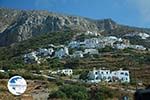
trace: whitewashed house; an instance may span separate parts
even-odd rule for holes
[[[56,75],[57,73],[57,71],[51,71],[49,72],[53,75]]]
[[[55,57],[59,57],[57,58],[62,59],[64,57],[69,55],[69,52],[67,47],[63,47],[65,48],[62,48],[55,52]]]
[[[40,63],[39,58],[37,56],[37,52],[35,51],[24,55],[24,62],[27,63]]]
[[[107,44],[107,43],[104,38],[105,37],[101,37],[97,39],[99,40],[98,48],[104,48]]]
[[[73,70],[71,69],[61,69],[63,70],[58,70],[57,73],[58,74],[69,76],[71,76],[73,74]]]
[[[99,69],[101,70],[97,70],[93,69],[95,70],[89,72],[88,76],[89,78],[88,77],[88,82],[93,83],[97,83],[102,81],[106,81],[107,82],[111,81],[111,75],[110,70],[103,70]]]
[[[53,48],[58,48],[62,47],[62,48],[66,46],[62,45],[58,45],[58,46],[52,44],[48,44],[48,47]]]
[[[130,45],[130,49],[131,48],[139,50],[146,50],[146,48],[144,46],[140,45]]]
[[[126,34],[124,36],[131,37],[138,36],[142,38],[140,39],[146,39],[150,37],[150,35],[149,34],[140,32],[141,33],[137,32],[132,33]]]
[[[145,33],[140,33],[138,34],[142,39],[146,39],[150,37],[150,35]]]
[[[118,49],[124,49],[130,47],[125,44],[121,43],[116,43],[118,44],[114,44],[114,47]]]
[[[101,75],[101,80],[104,81],[108,82],[111,81],[111,74],[110,70],[101,70],[100,68],[99,72]]]
[[[121,69],[117,71],[112,71],[111,73],[112,81],[120,81],[122,83],[126,83],[124,82],[128,83],[130,82],[130,80],[129,71],[127,70],[123,70]]]
[[[5,73],[5,70],[0,70],[0,72]]]
[[[97,83],[102,81],[111,82],[118,82],[116,81],[123,83],[129,83],[130,81],[129,71],[127,70],[123,70],[121,69],[117,71],[112,71],[112,72],[109,70],[102,70],[104,69],[97,70],[93,69],[95,70],[91,71],[88,73],[88,77],[87,82],[92,83]]]
[[[98,50],[96,49],[85,49],[84,52],[84,54],[99,54]]]
[[[38,51],[38,55],[41,56],[51,56],[54,51],[54,49],[52,48],[47,49],[45,48],[40,48]]]
[[[92,70],[94,71],[90,71],[88,74],[88,77],[87,82],[92,83],[97,83],[101,82],[101,74],[96,70]]]
[[[79,48],[80,44],[79,42],[75,41],[71,41],[68,46],[68,47],[73,48]]]
[[[118,42],[114,43],[113,47],[117,48],[118,49],[123,49],[128,48],[132,45],[130,45],[130,41],[126,39],[121,39],[121,41],[116,41]]]
[[[113,47],[113,45],[117,40],[118,42],[118,38],[114,36],[107,36],[109,37],[105,37],[103,40],[107,46],[109,46]]]
[[[101,35],[96,32],[97,31],[90,32],[92,31],[87,31],[83,34],[88,35],[96,36]]]
[[[110,40],[117,41],[118,39],[118,38],[114,36],[110,36],[106,37],[108,39],[106,40]]]
[[[85,39],[84,42],[85,46],[83,47],[88,48],[97,48],[99,43],[99,42],[98,38],[93,38],[89,39]]]
[[[85,56],[82,54],[85,54],[81,51],[75,51],[72,56],[75,58],[83,58]]]
[[[129,34],[125,34],[124,37],[133,37],[137,34],[133,33],[127,33]]]
[[[118,42],[122,42],[123,40],[124,39],[120,38],[119,37]]]

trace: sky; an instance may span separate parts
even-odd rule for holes
[[[12,8],[16,9],[29,10],[47,10],[51,12],[65,13],[65,14],[81,16],[95,19],[99,19],[110,18],[117,22],[117,23],[122,24],[133,26],[141,27],[150,28],[150,0],[0,0],[0,7]]]

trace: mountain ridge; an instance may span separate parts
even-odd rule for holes
[[[26,40],[34,36],[36,36],[40,34],[53,32],[60,31],[78,30],[81,31],[90,31],[105,32],[105,34],[108,34],[114,31],[115,32],[114,30],[121,29],[125,30],[126,28],[132,30],[138,31],[142,31],[150,33],[150,29],[144,28],[128,27],[130,26],[121,25],[117,23],[111,19],[110,18],[106,19],[98,20],[77,16],[74,16],[70,15],[62,14],[51,12],[40,10],[20,10],[4,8],[0,8],[0,46],[4,46],[9,45],[13,43],[19,42],[25,40]]]

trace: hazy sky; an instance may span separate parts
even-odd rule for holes
[[[56,12],[64,13],[69,14],[82,16],[96,19],[111,18],[117,22],[121,24],[124,24],[134,26],[145,27],[150,28],[150,0],[0,0],[0,7],[14,8],[19,9],[31,9],[46,10]]]

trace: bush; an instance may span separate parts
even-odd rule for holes
[[[61,91],[56,91],[58,92],[55,92],[49,95],[49,99],[52,98],[60,98],[65,100],[66,98],[66,94],[65,93]]]
[[[113,98],[114,94],[114,91],[110,89],[105,87],[100,87],[102,88],[95,88],[90,91],[91,93],[91,99],[96,100],[105,100],[109,98]]]
[[[105,99],[102,92],[98,91],[100,92],[97,92],[94,98],[96,99],[94,100],[105,100]]]
[[[59,88],[59,90],[49,95],[49,98],[65,98],[75,100],[87,100],[88,98],[88,93],[85,87],[84,86],[72,85],[63,85],[63,86]]]
[[[8,79],[9,78],[9,74],[0,72],[0,79]]]
[[[88,79],[88,73],[90,72],[86,71],[82,73],[81,73],[79,77],[79,79],[85,80]]]
[[[54,68],[55,69],[59,68],[63,68],[64,66],[63,62],[62,64],[61,61],[59,59],[55,58],[53,59],[48,59],[48,63],[50,68]]]
[[[86,100],[87,98],[87,94],[83,94],[83,93],[79,91],[80,92],[74,93],[72,94],[72,98],[75,100]]]
[[[66,64],[63,66],[66,68],[76,68],[80,66],[80,62],[79,59],[68,59]]]
[[[32,79],[30,80],[34,79],[32,80],[36,79],[41,80],[46,79],[44,77],[40,76],[36,76],[26,70],[20,70],[22,69],[18,70],[20,69],[14,71],[10,71],[8,72],[9,76],[9,77],[13,77],[13,76],[17,75],[21,76],[26,79]]]
[[[110,52],[114,51],[114,48],[113,48],[109,46],[104,47],[106,48],[98,49],[99,52]]]

